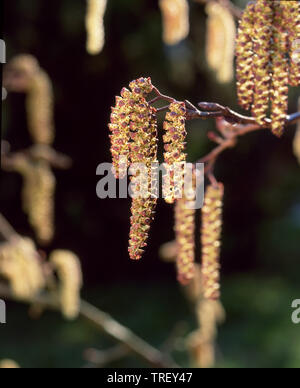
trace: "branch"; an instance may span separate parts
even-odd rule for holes
[[[18,238],[19,236],[15,231],[13,228],[3,216],[0,212],[0,234],[2,235],[3,239],[9,241],[15,238]]]

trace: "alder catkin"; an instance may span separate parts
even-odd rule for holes
[[[59,285],[59,296],[61,307],[63,314],[66,318],[71,320],[76,318],[78,316],[80,309],[80,292],[82,285],[82,273],[80,261],[78,257],[73,253],[69,251],[61,250],[56,250],[51,253],[49,259],[54,268],[57,273],[60,282]]]
[[[253,100],[254,81],[253,60],[253,43],[252,36],[254,24],[255,10],[255,3],[251,2],[247,6],[239,23],[239,26],[236,44],[236,69],[237,87],[238,103],[246,110],[248,110],[252,104]]]
[[[226,8],[220,4],[215,2],[209,2],[206,8],[206,11],[208,15],[206,40],[206,56],[208,64],[216,73],[217,78],[220,83],[226,83],[232,81],[234,74],[234,61],[236,29],[234,18],[231,12]]]
[[[20,369],[20,366],[14,361],[9,359],[5,359],[0,361],[0,369]]]
[[[86,28],[87,32],[87,52],[92,55],[96,55],[100,53],[104,47],[105,41],[104,17],[106,9],[107,4],[107,0],[87,0]]]
[[[185,145],[186,136],[187,134],[185,126],[186,120],[186,110],[185,103],[181,102],[175,102],[169,105],[169,110],[166,115],[163,127],[165,131],[165,135],[163,136],[164,146],[164,165],[166,170],[167,180],[164,179],[164,195],[166,203],[174,203],[176,198],[182,198],[182,192],[184,181],[184,173],[186,160]]]
[[[15,297],[19,299],[30,299],[38,294],[45,287],[45,280],[34,242],[27,238],[17,238],[0,246],[0,274],[8,280],[12,291]]]
[[[189,5],[187,0],[160,0],[159,3],[162,14],[163,22],[163,40],[165,44],[170,45],[176,45],[187,37],[189,33]]]
[[[216,300],[220,298],[220,262],[219,264],[220,255],[222,220],[222,207],[224,191],[224,188],[222,184],[218,184],[216,187],[212,185],[208,186],[205,196],[204,206],[202,209],[202,232],[201,236],[202,244],[202,267],[204,298]]]

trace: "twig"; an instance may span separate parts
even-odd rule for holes
[[[226,8],[232,13],[232,15],[238,19],[240,19],[242,16],[243,11],[229,0],[194,0],[199,3],[206,4],[211,1],[215,1],[218,2]]]
[[[93,364],[98,368],[103,368],[103,367],[126,357],[130,354],[128,348],[123,345],[118,345],[114,347],[107,350],[102,351],[95,349],[92,348],[85,350],[83,357],[89,364]]]
[[[12,239],[16,238],[20,237],[19,236],[8,222],[3,216],[0,212],[0,235],[2,235],[3,239],[9,241]]]

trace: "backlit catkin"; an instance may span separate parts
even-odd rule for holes
[[[18,369],[21,367],[14,361],[9,359],[5,359],[0,361],[0,369]]]
[[[104,18],[105,13],[107,4],[107,0],[87,0],[86,28],[87,32],[87,52],[92,55],[96,55],[100,53],[104,47],[105,41]]]
[[[167,203],[174,203],[176,198],[182,198],[182,192],[184,181],[184,174],[186,158],[185,149],[185,141],[187,133],[185,128],[186,118],[186,110],[185,103],[181,102],[175,102],[170,105],[164,123],[165,134],[163,138],[165,151],[164,156],[165,167],[168,178],[164,183],[164,196]]]
[[[170,45],[175,45],[186,38],[189,33],[189,5],[187,0],[160,0],[159,3],[162,14],[163,20],[163,40],[165,44]]]
[[[206,11],[208,15],[207,26],[206,56],[208,64],[216,73],[217,78],[220,83],[224,83],[232,81],[234,74],[234,61],[236,29],[235,22],[232,13],[226,8],[220,4],[215,2],[209,2],[206,8]]]
[[[224,191],[223,185],[219,183],[216,187],[212,185],[208,186],[205,196],[204,206],[202,209],[202,232],[201,236],[202,242],[202,264],[203,288],[204,298],[216,300],[220,297],[220,262],[219,264],[220,255],[222,220],[222,206]]]
[[[80,292],[82,285],[82,273],[80,261],[78,257],[73,253],[69,251],[61,250],[57,250],[52,252],[49,258],[50,262],[53,266],[58,276],[60,282],[59,285],[59,297],[62,310],[64,316],[68,319],[74,319],[78,316],[80,309]]]
[[[39,243],[43,245],[50,243],[53,238],[54,232],[54,201],[56,182],[54,174],[52,172],[48,162],[43,160],[35,161],[30,161],[24,158],[20,158],[15,164],[14,169],[22,175],[23,179],[23,184],[22,199],[24,212],[28,215],[29,221],[35,232]]]
[[[26,104],[28,127],[30,134],[34,143],[50,145],[54,142],[54,137],[53,98],[53,93],[51,81],[50,79],[43,69],[41,69],[37,60],[30,55],[21,55],[12,59],[9,63],[5,72],[4,83],[8,90],[26,93]]]
[[[239,26],[236,44],[236,68],[237,88],[238,100],[240,105],[246,110],[248,111],[253,101],[254,80],[253,61],[253,42],[252,38],[255,13],[255,3],[251,2],[247,6],[246,10],[244,12],[241,20]]]
[[[177,258],[176,262],[177,266],[178,280],[181,283],[185,285],[189,283],[194,277],[195,273],[195,209],[191,209],[188,205],[188,201],[184,198],[177,200],[175,206],[175,227],[177,250]]]
[[[43,272],[35,246],[32,240],[25,238],[18,238],[0,246],[0,274],[9,281],[14,296],[19,299],[30,299],[39,293],[45,285],[45,281]]]

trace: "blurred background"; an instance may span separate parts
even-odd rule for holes
[[[127,251],[130,209],[130,201],[122,199],[99,200],[96,195],[96,168],[99,163],[110,162],[109,142],[107,125],[115,95],[132,80],[141,76],[149,76],[162,92],[178,99],[188,99],[192,102],[209,101],[221,103],[241,112],[236,102],[235,82],[220,85],[205,61],[206,14],[203,5],[191,2],[191,31],[188,39],[173,47],[166,47],[162,40],[162,22],[157,0],[109,0],[105,19],[106,41],[104,49],[97,57],[86,54],[86,33],[84,23],[86,4],[84,0],[17,0],[5,2],[4,33],[8,60],[17,54],[28,53],[36,56],[54,84],[56,137],[55,148],[73,158],[73,168],[67,171],[55,171],[57,182],[55,239],[45,252],[60,248],[74,251],[82,261],[84,280],[83,296],[133,330],[155,346],[162,346],[179,322],[185,334],[195,329],[195,318],[177,282],[173,265],[161,261],[158,254],[160,245],[174,239],[172,207],[160,201],[146,254],[141,262],[130,262]],[[236,147],[222,154],[216,168],[216,177],[225,184],[225,208],[222,259],[222,301],[227,314],[226,322],[220,328],[218,338],[218,367],[300,367],[300,327],[291,323],[291,301],[300,298],[299,270],[300,195],[300,170],[291,148],[295,125],[279,140],[266,131],[243,136]],[[70,323],[63,321],[58,314],[47,312],[38,321],[31,321],[25,307],[11,302],[8,306],[8,324],[0,327],[0,358],[12,358],[25,367],[81,367],[83,362],[82,351],[91,346],[102,349],[112,345],[111,341],[80,320]],[[3,105],[2,118],[3,137],[10,142],[13,152],[30,146],[23,95],[10,93]],[[1,172],[0,210],[20,234],[33,237],[21,204],[22,181],[19,175]],[[215,147],[206,137],[207,130],[213,129],[215,124],[212,120],[188,122],[188,139],[187,148],[190,161],[195,161]],[[182,366],[189,366],[188,354],[179,341],[174,357]],[[295,87],[290,93],[290,112],[296,112],[299,91]],[[145,366],[132,356],[112,366]],[[247,1],[239,0],[235,3],[243,8]]]

